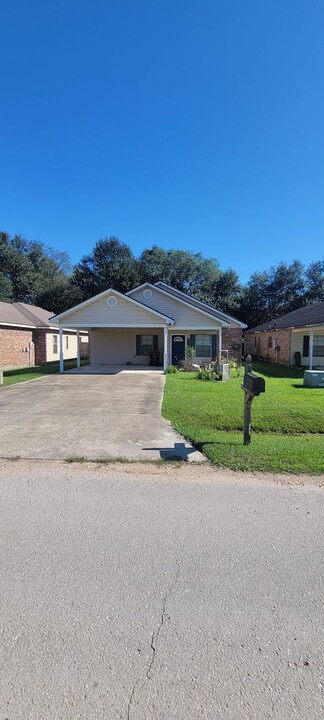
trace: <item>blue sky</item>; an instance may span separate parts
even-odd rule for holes
[[[1,90],[0,137],[0,228],[12,234],[16,232],[69,252],[73,263],[90,251],[99,237],[115,235],[131,246],[136,255],[151,245],[200,251],[207,257],[216,257],[223,269],[233,266],[245,283],[252,272],[297,257],[306,263],[323,258],[324,200],[324,4],[322,0],[63,0],[0,0]]]

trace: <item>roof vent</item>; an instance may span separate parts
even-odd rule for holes
[[[152,296],[152,291],[149,289],[145,289],[143,292],[143,297],[147,299],[150,299]]]
[[[116,297],[114,296],[109,296],[107,299],[107,305],[109,305],[111,307],[116,307],[118,303],[118,301]]]

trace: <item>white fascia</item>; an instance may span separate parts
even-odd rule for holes
[[[15,323],[11,323],[3,321],[1,321],[0,324],[0,326],[6,326],[15,328],[15,327],[24,329],[37,329],[36,326],[37,325],[27,325]]]

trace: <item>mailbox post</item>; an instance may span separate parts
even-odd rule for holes
[[[251,407],[254,397],[260,395],[261,392],[265,392],[265,382],[263,378],[252,372],[252,360],[251,355],[247,355],[246,360],[246,368],[242,388],[244,391],[244,437],[243,444],[246,445],[251,443]]]

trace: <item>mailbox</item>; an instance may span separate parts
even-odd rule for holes
[[[265,392],[265,379],[257,375],[252,372],[247,372],[244,376],[243,389],[248,392],[256,396],[260,395],[260,393]]]

